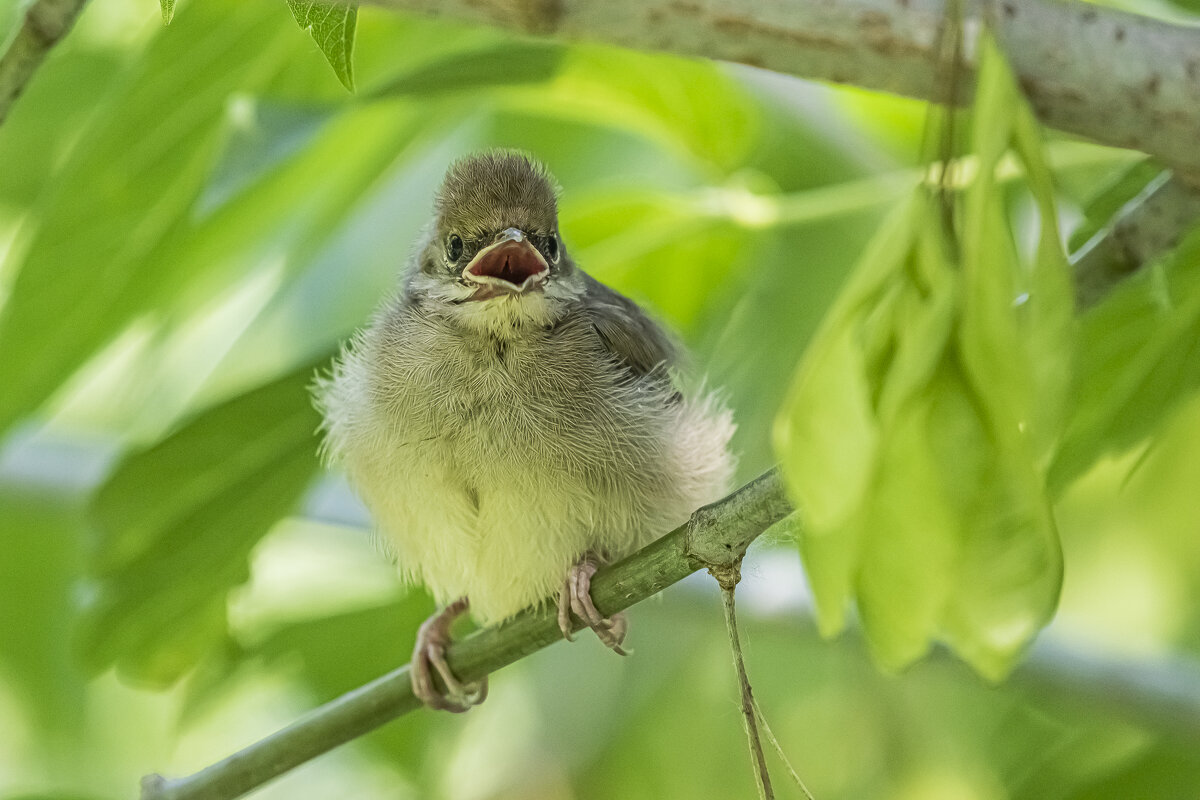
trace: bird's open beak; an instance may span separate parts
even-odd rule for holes
[[[515,228],[509,228],[504,231],[494,243],[482,249],[470,262],[461,275],[466,282],[479,285],[479,289],[471,299],[480,300],[508,293],[515,294],[523,293],[541,284],[549,275],[549,267],[543,256],[529,241],[523,232]]]

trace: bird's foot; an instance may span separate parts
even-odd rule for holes
[[[622,612],[605,619],[597,610],[590,595],[590,580],[601,564],[597,558],[589,554],[569,570],[559,597],[558,610],[558,621],[560,629],[567,641],[573,641],[571,634],[573,626],[571,618],[572,612],[589,627],[593,630],[601,641],[619,655],[628,654],[621,646],[627,631],[627,620]]]
[[[488,686],[486,676],[477,683],[463,684],[451,671],[445,659],[445,650],[450,641],[450,629],[454,621],[469,609],[469,601],[465,597],[451,603],[427,619],[421,626],[418,632],[411,665],[412,686],[415,696],[429,708],[461,713],[486,700]],[[446,687],[446,694],[441,693],[434,682],[432,673],[436,672]]]

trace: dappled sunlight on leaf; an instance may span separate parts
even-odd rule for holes
[[[207,162],[228,92],[246,80],[242,70],[230,69],[209,76],[202,67],[222,55],[241,53],[248,67],[275,64],[282,53],[275,42],[282,28],[276,15],[256,4],[241,6],[230,16],[199,3],[152,42],[134,72],[92,120],[83,141],[74,148],[39,202],[39,214],[9,298],[0,313],[0,382],[8,388],[0,399],[0,430],[34,409],[73,371],[147,306],[147,300],[190,277],[162,259],[162,247],[178,228],[205,178]],[[173,101],[182,94],[189,96],[186,104]]]

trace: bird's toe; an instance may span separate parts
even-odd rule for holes
[[[411,676],[414,695],[426,706],[434,709],[462,713],[483,702],[487,695],[487,676],[477,682],[466,685],[455,676],[445,657],[446,648],[450,641],[450,627],[455,619],[467,610],[467,602],[464,598],[436,613],[423,623],[418,632],[411,665]],[[435,672],[446,688],[445,692],[439,691],[434,679]]]

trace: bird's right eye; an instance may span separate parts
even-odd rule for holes
[[[457,262],[461,257],[463,253],[464,247],[462,239],[456,234],[452,234],[447,238],[446,245],[446,252],[448,259],[452,262]]]

